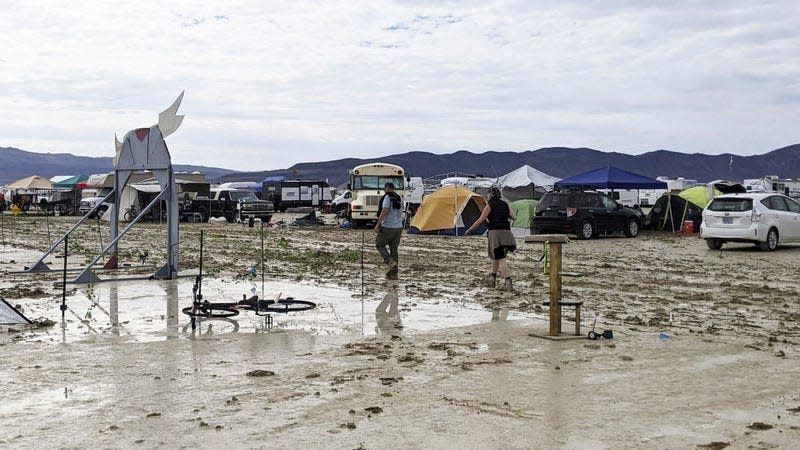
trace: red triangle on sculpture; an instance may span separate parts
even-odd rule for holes
[[[139,141],[143,141],[144,138],[148,136],[149,132],[149,128],[141,128],[135,130],[136,135],[139,140]]]

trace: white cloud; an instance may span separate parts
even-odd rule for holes
[[[181,111],[187,120],[168,141],[175,162],[222,166],[244,170],[282,168],[298,162],[350,157],[373,157],[412,150],[446,152],[458,150],[533,149],[545,146],[580,146],[634,153],[663,148],[686,152],[753,154],[798,142],[794,116],[800,105],[799,19],[797,2],[578,2],[362,3],[260,2],[142,2],[127,4],[88,1],[76,4],[23,2],[6,6],[0,20],[3,32],[0,72],[0,145],[32,150],[111,156],[113,134],[154,123],[158,114],[183,88],[187,91]]]

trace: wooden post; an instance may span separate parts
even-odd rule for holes
[[[559,302],[561,299],[561,279],[559,275],[562,264],[562,244],[559,242],[550,242],[550,268],[549,272],[550,298],[549,312],[550,316],[549,333],[552,336],[558,336],[561,331],[561,312]]]
[[[561,277],[559,274],[562,269],[562,245],[570,241],[567,235],[559,234],[543,234],[539,235],[531,235],[525,237],[525,242],[543,242],[549,246],[549,280],[550,288],[549,311],[549,336],[558,336],[561,332],[561,307],[559,303],[561,300]]]

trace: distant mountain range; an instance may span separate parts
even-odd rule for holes
[[[286,169],[251,172],[238,172],[222,168],[188,165],[175,165],[175,171],[199,171],[206,174],[207,179],[220,182],[233,181],[260,181],[269,176],[283,175],[292,178],[327,180],[333,187],[346,182],[349,169],[361,164],[378,161],[397,164],[403,167],[409,175],[427,177],[454,172],[473,174],[491,177],[504,174],[526,164],[557,177],[564,178],[601,167],[613,166],[639,174],[653,177],[660,176],[681,177],[703,181],[718,179],[731,179],[740,181],[745,178],[757,178],[767,175],[776,175],[782,178],[800,178],[800,143],[754,156],[688,154],[662,150],[636,155],[599,151],[587,148],[546,148],[521,152],[490,152],[475,154],[464,150],[449,154],[436,154],[418,151],[367,159],[350,158],[320,162],[300,163]],[[34,174],[45,176],[103,173],[112,170],[112,157],[84,157],[67,154],[48,154],[34,153],[12,148],[0,148],[0,185]]]
[[[0,147],[0,185],[6,184],[31,175],[37,175],[47,178],[59,175],[77,175],[81,174],[88,175],[99,173],[106,173],[113,170],[112,157],[86,157],[63,153],[35,153],[13,148],[6,148]],[[174,165],[174,171],[197,171],[205,173],[208,178],[215,178],[234,172],[233,170],[195,165]]]
[[[800,143],[763,154],[752,156],[689,154],[660,150],[638,155],[631,155],[614,152],[603,152],[587,148],[569,148],[559,147],[519,152],[489,152],[477,154],[466,151],[460,151],[449,154],[435,154],[418,151],[368,159],[350,158],[323,162],[301,163],[284,170],[233,173],[221,176],[219,181],[260,181],[269,176],[284,175],[291,178],[314,179],[328,179],[331,185],[339,185],[347,180],[348,170],[363,163],[379,161],[401,165],[408,175],[426,177],[453,172],[459,172],[493,177],[507,173],[525,164],[559,178],[565,178],[601,167],[613,166],[635,173],[651,177],[666,176],[709,181],[717,179],[731,179],[740,181],[746,178],[759,178],[766,175],[776,175],[782,178],[800,178]]]

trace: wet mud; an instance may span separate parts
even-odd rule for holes
[[[43,326],[0,331],[0,448],[160,447],[339,448],[790,448],[800,440],[800,294],[796,279],[800,246],[784,246],[768,254],[742,244],[712,252],[698,238],[648,232],[635,239],[615,237],[566,244],[563,268],[582,274],[564,282],[564,297],[584,300],[583,331],[613,329],[614,340],[549,341],[529,336],[546,329],[547,278],[542,274],[540,245],[522,244],[512,258],[515,292],[496,291],[483,286],[488,271],[484,238],[402,237],[399,282],[387,284],[368,230],[268,228],[264,236],[266,260],[265,282],[248,270],[260,262],[261,230],[222,223],[181,224],[181,278],[174,281],[115,281],[67,287],[67,310],[61,322],[61,273],[26,275],[13,273],[34,260],[70,222],[71,218],[6,217],[0,249],[0,294]],[[206,233],[203,294],[208,299],[237,299],[255,293],[269,297],[278,292],[318,303],[317,310],[275,316],[271,327],[248,311],[230,320],[204,320],[193,333],[180,309],[191,304],[191,275],[197,272],[200,228]],[[120,245],[120,260],[129,267],[117,275],[99,274],[102,278],[146,276],[165,260],[159,224],[144,224]],[[70,239],[70,265],[92,258],[105,229],[94,226]],[[45,261],[60,269],[59,253]],[[569,312],[563,326],[573,327]]]

